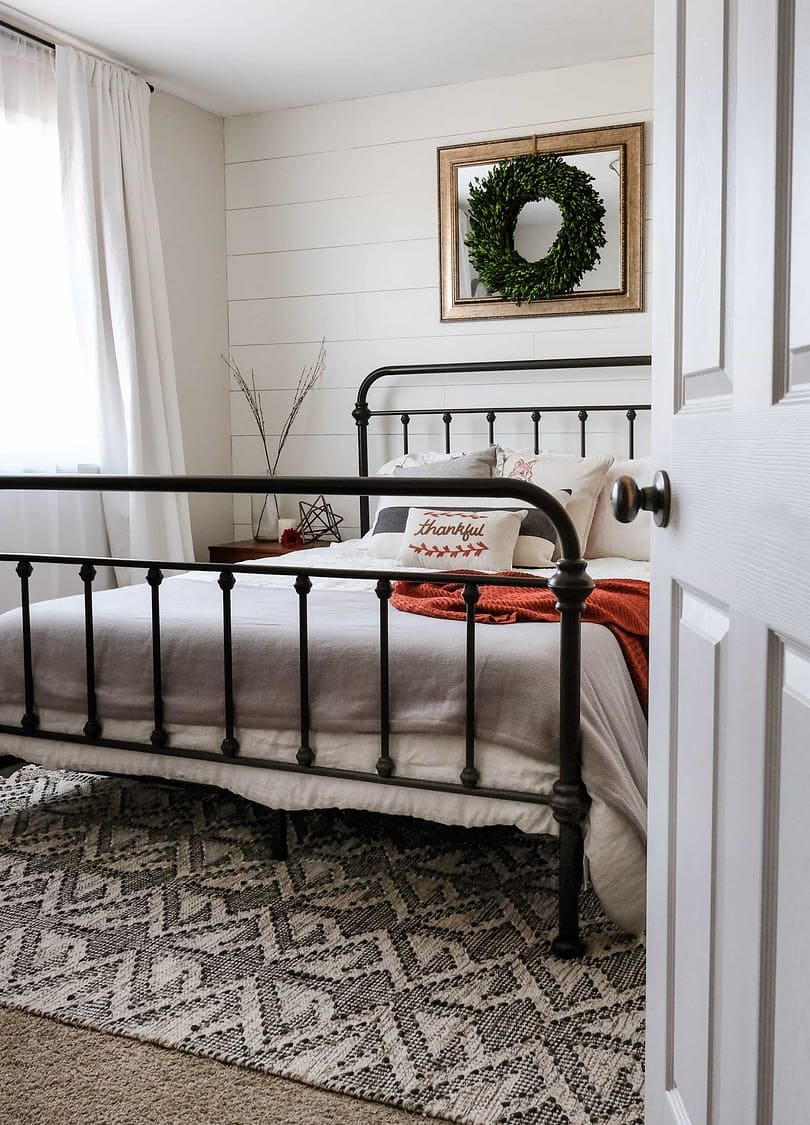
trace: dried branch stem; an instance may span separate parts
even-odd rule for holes
[[[325,339],[322,339],[317,357],[313,364],[304,367],[298,380],[289,413],[281,429],[273,459],[268,448],[268,439],[260,394],[256,386],[255,371],[251,369],[249,381],[243,374],[233,357],[222,355],[224,361],[246,401],[256,423],[261,440],[268,474],[275,477],[284,447],[293,425],[307,397],[322,378],[326,367],[326,356]]]

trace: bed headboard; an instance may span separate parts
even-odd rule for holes
[[[412,418],[423,416],[440,416],[443,424],[445,451],[451,453],[451,429],[455,416],[476,415],[486,417],[489,444],[496,442],[496,422],[500,416],[517,414],[531,417],[534,453],[540,453],[540,424],[544,414],[576,414],[579,423],[580,455],[586,456],[588,419],[594,414],[624,413],[627,420],[628,456],[632,458],[635,452],[635,424],[638,413],[651,410],[649,402],[616,405],[484,406],[461,407],[448,410],[442,407],[422,407],[373,410],[367,405],[370,388],[385,378],[414,375],[442,375],[489,372],[552,371],[651,366],[652,358],[648,355],[632,356],[434,364],[385,366],[372,371],[362,382],[352,414],[358,431],[358,476],[369,476],[369,459],[368,444],[370,420],[375,417],[399,417],[402,433],[402,450],[406,455],[409,450],[409,429]],[[369,529],[369,498],[360,497],[360,531],[364,535]]]

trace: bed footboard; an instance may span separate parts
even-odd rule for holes
[[[19,725],[0,724],[0,731],[28,738],[76,743],[115,749],[222,762],[223,756],[236,765],[397,786],[549,805],[560,830],[559,929],[552,945],[558,957],[576,957],[584,951],[579,929],[579,904],[583,859],[583,823],[590,802],[581,778],[580,683],[580,620],[587,596],[593,587],[571,519],[552,494],[523,481],[494,478],[452,481],[453,495],[482,499],[515,498],[546,513],[556,528],[562,553],[553,576],[505,577],[487,573],[422,572],[419,581],[463,584],[466,608],[466,690],[465,760],[457,783],[398,776],[390,751],[388,611],[394,581],[413,581],[411,571],[364,569],[349,572],[318,566],[277,566],[273,573],[291,575],[298,600],[300,743],[296,761],[244,755],[240,750],[233,676],[231,594],[239,573],[266,573],[265,568],[253,566],[2,553],[0,561],[15,563],[20,585],[24,709]],[[561,615],[559,776],[550,793],[482,787],[476,759],[476,711],[475,690],[476,632],[475,613],[482,586],[550,587]],[[379,603],[380,753],[372,772],[320,766],[311,745],[308,640],[308,600],[314,577],[373,578]],[[217,571],[222,603],[222,671],[225,700],[220,754],[173,746],[166,726],[161,641],[161,585],[166,571]],[[104,719],[97,704],[93,604],[93,585],[99,565],[143,570],[150,589],[151,623],[152,734],[146,743],[104,737]],[[44,729],[37,708],[29,584],[35,565],[76,566],[84,598],[86,720],[81,734]],[[267,477],[125,477],[89,475],[27,476],[0,476],[1,489],[214,493],[255,493],[269,490]],[[271,490],[277,494],[367,496],[409,494],[413,482],[399,478],[274,477]],[[286,856],[286,814],[277,811],[271,821],[271,849],[275,858]],[[449,484],[445,478],[421,478],[418,487],[423,495],[446,496]],[[122,773],[128,772],[122,756]]]

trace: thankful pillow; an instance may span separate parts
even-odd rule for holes
[[[464,509],[428,508],[410,508],[397,562],[401,566],[441,570],[469,569],[495,571],[510,569],[518,536],[526,511],[483,511]]]
[[[425,508],[440,504],[444,510],[451,508],[457,512],[494,512],[524,510],[524,518],[520,526],[513,558],[514,565],[524,567],[551,567],[557,540],[556,531],[549,517],[539,510],[511,498],[483,499],[477,504],[474,498],[439,499],[420,497],[383,498],[373,526],[367,538],[370,551],[379,557],[395,558],[403,546],[403,540],[410,511],[414,508]],[[570,497],[569,492],[562,491],[552,494],[565,507]]]

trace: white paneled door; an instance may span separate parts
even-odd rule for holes
[[[669,472],[674,497],[670,524],[654,532],[652,592],[647,1122],[652,1125],[800,1125],[810,1121],[810,188],[810,0],[656,0],[654,331],[654,448],[659,466]]]

